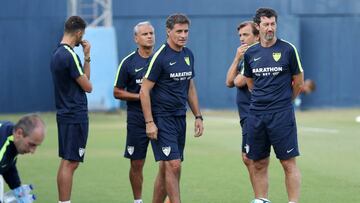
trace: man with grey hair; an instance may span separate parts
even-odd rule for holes
[[[147,69],[149,59],[153,51],[155,40],[154,29],[150,22],[146,21],[137,24],[134,28],[134,40],[137,45],[137,49],[124,58],[119,65],[115,81],[113,94],[116,99],[127,101],[127,136],[124,157],[130,159],[130,167],[129,176],[134,198],[134,203],[142,203],[142,197],[143,170],[149,142],[149,139],[146,135],[144,119],[139,98],[139,93],[144,75]]]
[[[181,163],[183,159],[185,145],[186,127],[186,120],[187,102],[193,113],[195,118],[195,137],[200,137],[203,133],[203,119],[199,107],[197,94],[194,79],[195,74],[194,69],[194,58],[193,54],[189,48],[185,47],[188,39],[190,21],[186,15],[177,13],[169,16],[166,22],[167,37],[167,42],[158,49],[151,60],[140,91],[140,98],[145,120],[147,136],[151,139],[153,151],[156,161],[159,161],[159,169],[155,184],[153,199],[153,203],[162,203],[167,195],[172,203],[180,203],[180,189],[179,185],[181,170]]]
[[[17,170],[16,163],[18,154],[34,153],[37,147],[43,142],[45,135],[45,124],[39,116],[35,114],[30,114],[22,117],[15,125],[9,121],[0,121],[0,173],[11,190],[13,191],[14,195],[17,199],[21,199],[25,194],[22,190],[20,178]]]

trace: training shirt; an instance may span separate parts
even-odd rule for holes
[[[245,85],[245,86],[237,88],[237,94],[236,101],[238,108],[239,115],[241,119],[247,118],[249,109],[250,101],[250,96],[251,96],[247,85]],[[239,63],[238,68],[238,73],[243,75],[244,73],[244,64],[243,60]]]
[[[150,58],[144,58],[139,55],[138,50],[136,50],[124,58],[119,65],[116,77],[114,86],[120,88],[125,89],[129,92],[134,93],[139,93],[141,87],[142,81],[147,69]],[[138,101],[127,101],[127,109],[128,113],[142,113],[141,103],[139,99]]]
[[[272,47],[262,47],[260,43],[258,43],[252,46],[245,52],[244,59],[244,74],[245,76],[253,79],[254,85],[251,95],[250,110],[252,112],[276,112],[291,108],[292,108],[292,76],[303,72],[302,66],[300,60],[297,50],[294,45],[278,38],[276,42]]]
[[[14,124],[9,121],[0,121],[0,173],[3,177],[5,181],[8,185],[10,189],[18,188],[21,184],[20,180],[16,166],[17,157],[18,153],[16,148],[14,144],[13,130]]]
[[[81,62],[78,55],[74,51],[69,45],[65,44],[60,44],[57,48],[53,53],[51,60],[51,71],[53,80],[55,97],[55,101],[57,112],[57,121],[64,123],[81,123],[88,122],[87,98],[85,91],[81,87],[76,81],[77,78],[84,74]]]
[[[182,116],[186,114],[186,103],[188,99],[188,93],[190,81],[195,75],[194,70],[194,57],[190,49],[185,47],[179,52],[172,49],[166,42],[158,49],[151,60],[147,71],[145,77],[146,78],[155,83],[155,84],[151,92],[151,98],[153,115],[160,116]]]

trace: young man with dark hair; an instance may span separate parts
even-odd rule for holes
[[[74,171],[78,168],[79,162],[83,162],[88,134],[88,113],[86,92],[90,93],[92,90],[92,85],[90,81],[90,43],[86,40],[82,39],[85,32],[86,24],[84,20],[78,16],[72,16],[66,21],[63,38],[57,49],[53,53],[51,60],[51,69],[54,87],[55,99],[57,114],[58,137],[59,145],[59,154],[61,160],[57,176],[57,180],[59,199],[59,203],[70,203],[70,201]],[[73,48],[80,45],[83,47],[84,57],[84,66],[82,66],[79,56],[74,52]]]
[[[15,197],[17,198],[18,202],[22,202],[20,198],[24,197],[25,191],[22,191],[21,183],[19,175],[16,167],[17,159],[17,154],[35,153],[36,148],[42,143],[45,137],[45,124],[39,116],[35,114],[30,114],[22,117],[15,125],[9,121],[0,121],[0,146],[1,150],[0,157],[0,173],[3,177],[5,181],[13,192]]]
[[[123,59],[119,65],[114,86],[114,97],[118,99],[127,101],[127,136],[124,156],[130,160],[130,167],[129,176],[134,198],[134,203],[142,203],[143,166],[144,166],[149,140],[146,134],[146,130],[144,118],[141,107],[139,93],[143,78],[146,72],[150,57],[152,54],[155,41],[155,35],[153,26],[148,21],[137,23],[134,29],[134,40],[138,48]]]
[[[236,101],[238,108],[239,115],[240,119],[240,123],[242,131],[242,158],[244,163],[247,168],[249,173],[250,181],[253,186],[253,165],[252,160],[248,159],[246,155],[246,150],[248,146],[247,141],[248,132],[247,125],[247,120],[250,102],[250,93],[246,84],[246,78],[243,74],[244,70],[243,61],[243,57],[246,50],[251,46],[259,41],[259,32],[256,28],[255,22],[250,21],[246,21],[239,24],[237,29],[241,45],[237,49],[236,54],[232,63],[228,70],[226,79],[226,83],[227,87],[231,88],[235,86],[237,90],[237,94]]]
[[[184,14],[173,14],[167,18],[166,24],[167,32],[167,42],[158,49],[151,60],[140,91],[140,98],[146,126],[146,132],[149,138],[152,139],[152,145],[156,161],[159,161],[159,171],[155,182],[153,203],[163,203],[167,193],[171,203],[180,203],[180,189],[179,184],[180,180],[181,166],[185,144],[186,124],[186,104],[188,103],[195,117],[195,137],[201,136],[203,132],[203,124],[195,86],[193,79],[195,75],[194,68],[194,57],[189,48],[185,47],[188,39],[190,20]]]
[[[251,99],[248,120],[248,147],[247,157],[253,160],[254,166],[253,178],[255,197],[254,203],[267,202],[268,190],[268,173],[269,159],[271,146],[273,146],[276,156],[279,159],[285,174],[285,183],[288,195],[289,203],[296,203],[299,201],[300,189],[300,172],[296,164],[296,156],[299,156],[299,150],[297,138],[297,131],[294,110],[292,102],[299,93],[303,84],[303,70],[297,50],[295,46],[283,40],[277,38],[276,34],[277,24],[277,14],[273,9],[267,8],[259,8],[256,13],[254,21],[260,34],[260,43],[251,47],[245,52],[244,59],[244,74],[247,78],[247,84],[251,92]]]

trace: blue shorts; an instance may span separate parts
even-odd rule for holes
[[[248,117],[248,136],[249,152],[247,153],[247,157],[253,160],[260,160],[269,157],[272,145],[275,152],[277,158],[281,160],[286,160],[299,155],[298,143],[297,138],[297,131],[294,110],[291,108],[280,112],[265,114],[256,114],[250,113]]]
[[[58,130],[58,135],[59,155],[60,157],[66,160],[72,161],[83,162],[86,146],[88,135],[88,123],[61,123],[57,122]]]
[[[247,141],[248,132],[247,125],[247,117],[240,119],[240,123],[242,131],[242,151],[243,153],[247,153],[247,150],[246,149],[248,148]]]
[[[183,162],[183,153],[185,145],[186,135],[186,116],[169,116],[167,117],[155,117],[154,120],[157,126],[158,130],[158,135],[157,140],[151,140],[152,147],[154,155],[156,161],[164,161],[175,160],[179,159]]]
[[[142,113],[140,114],[132,113],[128,112],[127,121],[127,135],[124,156],[125,157],[132,160],[139,160],[144,159],[146,158],[147,150],[149,142],[149,139],[146,134],[146,128],[144,118]]]

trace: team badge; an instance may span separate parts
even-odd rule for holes
[[[134,152],[134,146],[127,146],[127,150],[130,155],[132,155]]]
[[[190,66],[190,60],[188,56],[186,57],[184,57],[184,59],[187,65]]]
[[[247,143],[244,147],[247,154],[248,154],[250,150],[250,147]]]
[[[162,147],[162,149],[163,153],[167,156],[169,156],[169,155],[171,151],[171,147],[169,146],[167,147]]]
[[[281,52],[274,52],[273,54],[273,58],[276,62],[280,60],[281,56]]]
[[[85,149],[83,148],[79,148],[79,156],[82,157],[83,157],[84,153],[85,153]]]

